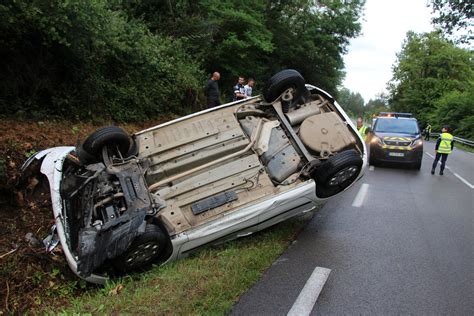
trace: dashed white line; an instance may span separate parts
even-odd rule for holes
[[[369,184],[364,183],[359,190],[352,204],[353,207],[361,207],[368,190]]]
[[[325,283],[328,277],[331,270],[326,268],[320,267],[316,267],[300,293],[292,307],[286,316],[305,316],[310,314]]]
[[[369,167],[369,171],[374,171],[375,167],[372,165],[370,166]]]

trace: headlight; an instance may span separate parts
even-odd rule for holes
[[[413,143],[413,147],[417,147],[423,145],[423,143],[422,139],[418,139],[417,141],[416,139]]]
[[[382,142],[380,138],[376,136],[373,136],[371,140],[372,145],[373,144],[377,144],[382,145]]]

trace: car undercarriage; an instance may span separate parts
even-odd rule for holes
[[[77,275],[86,278],[95,273],[121,273],[143,268],[154,262],[171,260],[201,245],[224,238],[250,228],[256,231],[282,220],[346,189],[361,175],[365,159],[365,146],[348,119],[334,100],[322,90],[306,85],[295,71],[286,71],[276,75],[264,96],[232,103],[190,115],[137,133],[130,137],[118,127],[105,127],[90,135],[79,147],[66,149],[62,160],[59,180],[48,177],[50,181],[59,181],[59,199],[61,203],[55,213],[64,233],[60,243],[69,250]]]

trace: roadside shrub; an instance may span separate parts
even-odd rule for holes
[[[19,0],[2,2],[0,9],[0,114],[34,117],[57,116],[72,119],[89,119],[99,116],[121,121],[147,119],[169,112],[180,113],[183,106],[196,106],[196,90],[200,88],[203,77],[198,64],[186,54],[180,42],[167,37],[151,34],[145,24],[137,19],[129,19],[122,11],[111,8],[106,0],[50,1],[34,1]]]

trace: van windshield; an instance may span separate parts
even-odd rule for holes
[[[374,132],[393,133],[418,134],[419,134],[419,130],[418,125],[416,120],[410,119],[404,119],[388,118],[386,119],[378,118],[374,128]]]

